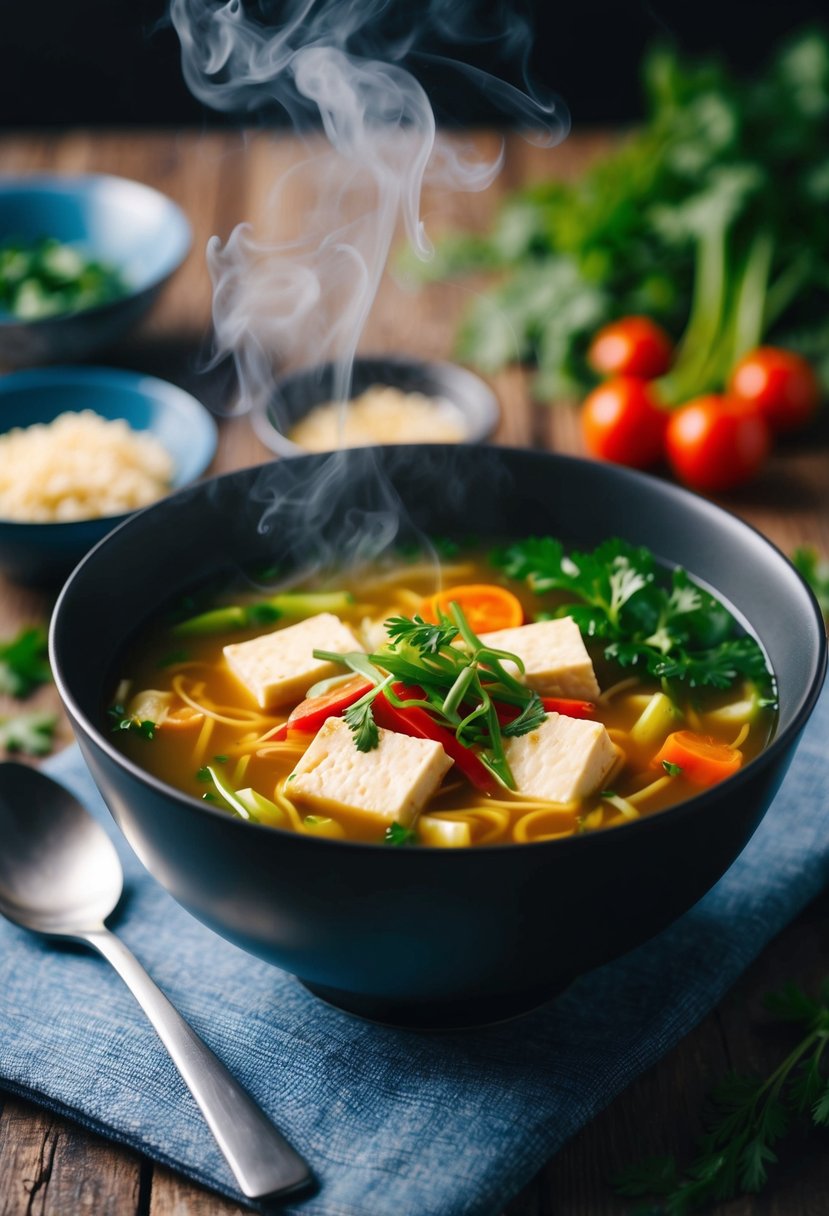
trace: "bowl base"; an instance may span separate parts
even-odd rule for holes
[[[300,980],[304,988],[317,998],[339,1010],[364,1020],[386,1025],[423,1031],[474,1029],[514,1020],[548,1003],[561,993],[569,984],[564,983],[553,988],[537,989],[515,995],[475,997],[446,1001],[401,1001],[351,992]]]

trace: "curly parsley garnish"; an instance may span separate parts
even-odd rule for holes
[[[772,691],[772,677],[759,643],[742,632],[726,607],[693,581],[682,568],[665,573],[649,550],[616,539],[607,541],[591,552],[565,552],[560,541],[547,537],[523,540],[493,554],[493,563],[510,577],[523,580],[537,593],[562,592],[571,600],[555,613],[574,618],[584,636],[602,641],[606,657],[625,667],[637,667],[653,677],[697,687],[727,688],[743,677],[753,680],[766,694]]]

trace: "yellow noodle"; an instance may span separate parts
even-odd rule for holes
[[[284,721],[272,727],[258,737],[256,742],[264,742],[270,740],[270,738],[284,726]]]
[[[188,705],[215,720],[231,726],[248,726],[255,722],[264,724],[270,721],[266,716],[257,711],[250,710],[240,707],[216,706],[212,708],[196,699],[197,693],[193,696],[189,695],[183,688],[184,676],[175,676],[172,681],[172,686],[177,695]],[[224,710],[231,710],[239,716],[233,717]]]
[[[640,684],[639,677],[633,676],[627,678],[623,679],[612,685],[601,693],[598,699],[599,702],[607,702],[620,692],[628,688]]]
[[[303,824],[301,815],[295,805],[288,796],[284,793],[284,783],[280,782],[276,784],[273,793],[273,800],[276,804],[288,817],[294,830],[300,832],[304,831]]]
[[[666,775],[657,779],[634,793],[627,795],[627,801],[636,805],[646,800],[667,787],[674,779],[670,776]]]
[[[301,756],[307,749],[307,744],[300,742],[282,741],[258,746],[251,744],[248,750],[254,750],[257,757],[264,758],[282,755],[289,756]]]
[[[520,817],[513,825],[512,832],[512,838],[517,842],[527,842],[532,840],[549,839],[566,835],[570,835],[575,832],[576,822],[572,813],[563,812],[556,807],[551,807],[533,811]],[[548,831],[538,830],[542,824],[552,819],[553,830]]]
[[[234,788],[240,788],[247,768],[251,758],[249,753],[239,757],[233,771],[231,782]]]
[[[604,801],[612,806],[626,819],[632,819],[639,818],[639,811],[630,799],[614,794],[605,794]]]
[[[212,718],[205,716],[196,741],[193,755],[194,763],[199,767],[202,765],[210,738],[213,732],[215,724]]]
[[[736,749],[740,747],[746,740],[750,732],[750,727],[749,723],[744,723],[742,727],[731,746]]]
[[[458,810],[434,812],[430,810],[429,814],[441,819],[450,821],[468,823],[471,831],[479,823],[485,825],[489,823],[495,825],[488,831],[484,830],[484,834],[474,841],[475,844],[489,843],[505,833],[509,825],[510,819],[509,811],[503,808],[506,804],[499,806],[478,806]]]
[[[508,811],[522,813],[542,809],[553,809],[563,811],[570,814],[575,814],[579,802],[560,803],[538,798],[526,798],[520,795],[516,795],[512,798],[501,798],[487,797],[485,808],[476,806],[471,807],[470,811],[478,812],[480,810],[493,808],[504,809]]]

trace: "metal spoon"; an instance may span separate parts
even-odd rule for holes
[[[62,938],[91,945],[114,966],[149,1018],[199,1106],[245,1197],[255,1199],[295,1190],[312,1180],[310,1169],[218,1059],[178,1013],[118,937],[106,929],[104,921],[116,907],[123,890],[123,871],[111,840],[80,803],[60,785],[38,771],[14,762],[0,763],[0,913],[19,926],[51,938]]]

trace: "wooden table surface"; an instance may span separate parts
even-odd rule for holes
[[[302,155],[299,143],[275,133],[69,132],[8,136],[0,139],[0,173],[47,171],[114,173],[141,180],[164,191],[183,206],[194,227],[194,250],[142,327],[97,361],[158,374],[187,388],[218,413],[228,409],[226,377],[204,372],[210,341],[210,286],[204,259],[205,243],[214,232],[225,238],[238,221],[264,222],[272,181]],[[606,1179],[618,1168],[651,1153],[688,1152],[699,1129],[700,1104],[708,1084],[728,1069],[765,1070],[783,1055],[790,1037],[762,1019],[762,994],[789,977],[814,986],[829,967],[829,897],[823,896],[771,944],[720,1006],[662,1062],[618,1098],[551,1162],[508,1207],[508,1216],[614,1216],[627,1210],[612,1194]],[[0,1091],[0,1216],[230,1216],[243,1210],[134,1154],[100,1140],[79,1127]],[[776,454],[765,476],[727,503],[787,552],[803,542],[829,553],[826,427],[816,437]],[[471,289],[468,283],[434,285],[413,295],[386,280],[362,341],[362,350],[410,352],[429,357],[447,357],[457,318]],[[479,195],[426,194],[422,213],[432,234],[451,226],[485,227],[499,200],[509,188],[545,175],[575,175],[608,145],[607,135],[572,136],[560,149],[542,150],[510,135],[503,170],[494,186]],[[829,1163],[824,1132],[812,1132],[785,1145],[766,1194],[720,1206],[723,1216],[813,1216],[829,1212]],[[504,412],[496,441],[579,453],[580,441],[573,408],[531,403],[526,372],[515,367],[492,379]],[[224,418],[214,473],[269,459],[244,417]],[[42,594],[0,581],[0,638],[12,634],[23,622],[47,620],[51,602]],[[290,232],[308,205],[300,189],[292,191],[268,222],[275,232]],[[471,137],[481,151],[494,152],[499,137],[483,132]],[[35,707],[57,706],[54,688],[44,688],[32,700]],[[70,741],[68,726],[60,724],[59,746]]]

